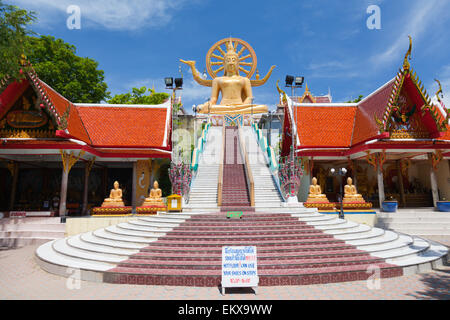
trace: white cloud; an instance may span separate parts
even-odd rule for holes
[[[430,27],[431,24],[442,19],[442,14],[446,10],[443,8],[449,4],[445,1],[437,0],[428,0],[426,1],[417,1],[415,5],[411,7],[408,14],[405,19],[398,20],[399,25],[392,28],[398,27],[399,32],[396,35],[397,40],[384,51],[383,53],[373,56],[371,60],[377,65],[388,63],[398,59],[402,52],[406,52],[408,45],[408,35],[410,35],[416,44],[426,31],[433,30],[434,33],[437,31]]]
[[[126,1],[120,0],[47,0],[15,0],[14,4],[29,10],[33,10],[38,12],[38,23],[42,26],[51,27],[55,22],[60,23],[61,19],[65,21],[70,16],[65,12],[70,5],[76,5],[80,7],[81,11],[81,28],[88,26],[92,26],[114,30],[136,30],[145,27],[160,27],[166,25],[171,19],[175,11],[181,8],[188,0],[147,0],[143,1],[137,0],[130,0]]]

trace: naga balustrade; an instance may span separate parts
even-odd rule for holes
[[[280,160],[278,173],[280,181],[280,186],[285,198],[293,197],[297,197],[298,192],[300,187],[300,181],[303,174],[303,168],[301,162],[301,158],[292,154],[293,150],[292,149],[290,155],[285,157],[281,157]]]

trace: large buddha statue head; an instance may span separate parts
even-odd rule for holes
[[[349,177],[347,179],[347,184],[351,186],[352,184],[352,179],[353,178]]]
[[[236,52],[233,44],[231,40],[227,45],[227,51],[224,58],[224,67],[225,71],[224,72],[225,76],[228,76],[239,75],[239,56]]]
[[[312,178],[312,183],[314,186],[317,185],[317,178],[315,177]]]

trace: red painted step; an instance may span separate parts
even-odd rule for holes
[[[218,286],[220,282],[222,245],[256,245],[258,254],[258,273],[260,286],[289,285],[297,285],[362,280],[367,279],[370,275],[367,271],[368,266],[376,266],[380,268],[382,278],[402,275],[402,268],[385,263],[383,259],[371,256],[368,252],[356,248],[286,214],[244,214],[242,220],[227,220],[225,214],[211,214],[203,216],[199,214],[189,219],[158,240],[152,243],[104,274],[104,282],[137,284],[195,286]]]

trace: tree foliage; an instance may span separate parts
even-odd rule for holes
[[[347,103],[357,103],[359,102],[363,99],[363,95],[359,95],[357,99],[356,97],[356,99],[347,101]]]
[[[16,6],[5,4],[0,0],[0,79],[7,75],[15,79],[23,78],[23,73],[19,72],[23,68],[21,62],[21,55],[26,54],[25,43],[28,35],[35,34],[27,27],[36,20],[35,13],[31,11],[29,12]]]
[[[28,55],[28,59],[32,64],[40,79],[45,82],[69,100],[73,102],[98,103],[110,97],[107,89],[107,85],[104,81],[104,71],[98,69],[98,62],[88,57],[80,57],[76,55],[76,47],[63,41],[62,39],[56,39],[51,36],[43,36],[39,37],[28,37],[26,43]]]
[[[166,93],[162,93],[156,92],[152,89],[148,89],[144,86],[140,88],[132,88],[131,93],[119,94],[116,95],[106,102],[113,104],[141,104],[154,105],[161,104],[170,96]],[[150,94],[146,95],[147,92],[150,92]]]

